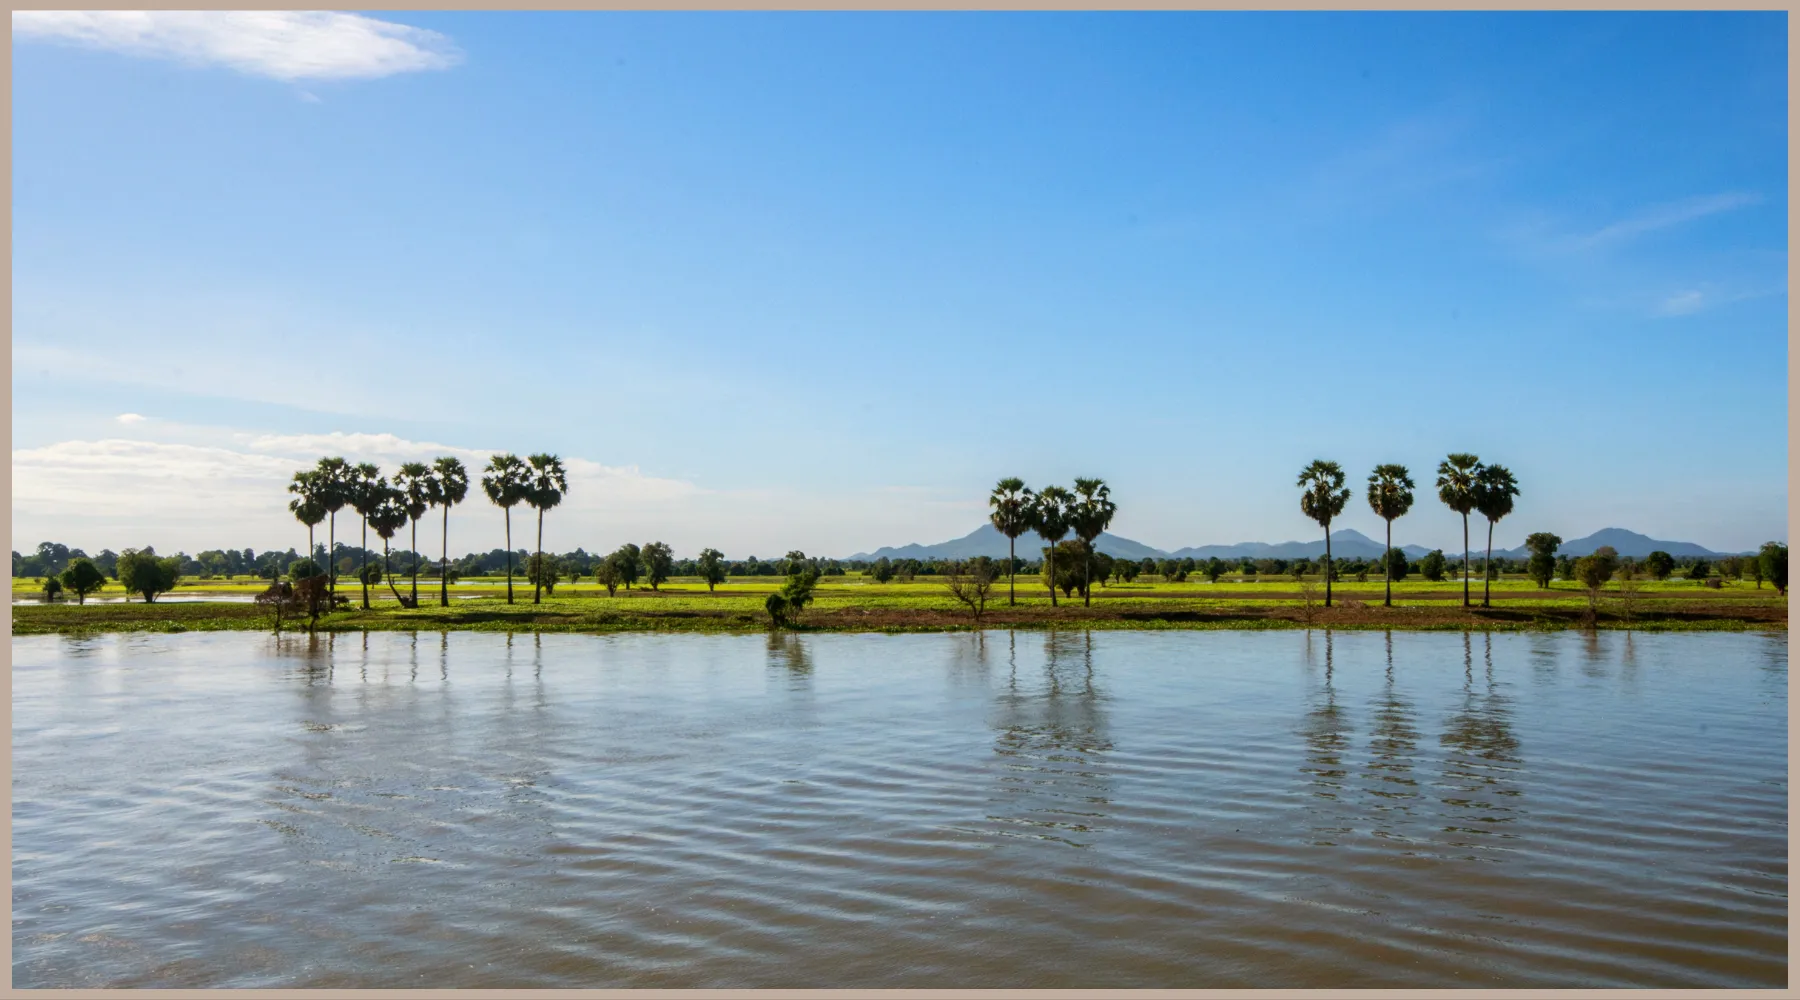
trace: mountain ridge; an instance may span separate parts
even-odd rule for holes
[[[1324,554],[1324,540],[1214,544],[1164,550],[1108,532],[1096,539],[1096,549],[1115,558],[1192,558],[1202,561],[1210,559],[1312,559]],[[887,546],[845,557],[849,560],[872,561],[879,559],[964,559],[982,556],[1005,558],[1008,539],[990,524],[985,524],[966,535],[940,543]],[[1678,558],[1691,557],[1714,558],[1738,553],[1717,552],[1691,542],[1658,540],[1623,528],[1608,527],[1583,537],[1563,542],[1557,555],[1584,556],[1607,544],[1624,557],[1641,558],[1658,549]],[[1382,553],[1383,544],[1353,529],[1341,529],[1332,533],[1332,556],[1344,558],[1376,558]],[[1015,551],[1023,558],[1035,558],[1045,543],[1032,531],[1018,537]],[[1523,547],[1494,550],[1495,557],[1514,560],[1527,558],[1529,551]],[[1421,545],[1396,545],[1411,559],[1421,558],[1432,550]],[[1482,551],[1472,547],[1471,554]]]

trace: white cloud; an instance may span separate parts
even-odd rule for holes
[[[147,419],[145,416],[134,413],[126,413],[118,415],[115,419],[118,423],[128,425],[142,422]]]
[[[1749,193],[1730,192],[1692,198],[1677,202],[1653,206],[1633,215],[1571,240],[1571,247],[1577,249],[1591,249],[1625,242],[1643,235],[1724,212],[1758,203],[1761,197]]]
[[[1667,316],[1688,315],[1699,311],[1707,305],[1707,297],[1700,290],[1687,290],[1668,297],[1657,308],[1658,315]]]
[[[13,11],[13,32],[16,39],[49,40],[132,55],[176,60],[193,65],[215,65],[279,80],[375,78],[401,73],[449,68],[461,60],[461,53],[446,35],[355,14],[317,11]]]

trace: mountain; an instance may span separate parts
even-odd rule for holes
[[[849,556],[849,560],[872,561],[885,557],[891,560],[914,559],[924,561],[934,559],[966,559],[981,556],[1004,559],[1008,552],[1008,539],[989,523],[960,538],[932,545],[911,544],[898,547],[884,547],[872,552],[859,553]],[[1096,541],[1096,550],[1117,558],[1141,559],[1147,556],[1156,559],[1165,558],[1167,553],[1135,541],[1103,532]],[[1034,532],[1027,532],[1016,539],[1016,553],[1023,558],[1036,559],[1046,543]]]
[[[1711,558],[1732,553],[1714,552],[1694,543],[1658,540],[1622,528],[1606,528],[1585,537],[1566,541],[1558,548],[1558,554],[1573,557],[1589,555],[1601,546],[1612,546],[1620,557],[1643,558],[1653,551],[1663,551],[1676,558],[1689,557]],[[1494,551],[1496,556],[1514,560],[1529,558],[1529,551],[1523,546],[1515,549]]]
[[[1193,558],[1201,562],[1215,557],[1228,561],[1251,559],[1315,559],[1324,553],[1323,539],[1277,543],[1249,542],[1188,547],[1169,552],[1105,532],[1096,540],[1098,550],[1116,558]],[[982,555],[1004,559],[1008,549],[1006,537],[988,523],[965,536],[933,545],[912,544],[851,555],[849,560],[902,559],[965,559]],[[1607,528],[1582,538],[1564,542],[1557,552],[1573,557],[1586,556],[1602,545],[1610,545],[1622,556],[1641,558],[1658,549],[1678,558],[1723,556],[1693,543],[1656,540],[1621,528]],[[1383,550],[1382,543],[1353,529],[1342,529],[1331,534],[1333,557],[1377,559]],[[1045,542],[1030,531],[1017,539],[1016,553],[1024,558],[1036,559]],[[1528,558],[1529,551],[1523,547],[1494,551],[1495,557],[1516,560]],[[1421,558],[1432,550],[1418,545],[1399,545],[1410,561]],[[1471,554],[1479,552],[1481,534],[1471,531]]]
[[[1202,562],[1215,557],[1226,561],[1250,559],[1311,559],[1321,556],[1326,548],[1321,538],[1308,541],[1293,541],[1278,543],[1247,542],[1230,545],[1210,545],[1178,549],[1170,554],[1177,558],[1193,558]],[[1342,529],[1331,534],[1333,558],[1378,558],[1384,549],[1382,543],[1372,539],[1353,529]],[[1421,558],[1432,550],[1416,545],[1397,545],[1411,559]]]

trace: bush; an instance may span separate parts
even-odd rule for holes
[[[1419,571],[1424,578],[1431,582],[1440,582],[1445,579],[1447,568],[1447,562],[1442,550],[1434,550],[1419,562]]]

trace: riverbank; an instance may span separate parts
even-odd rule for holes
[[[1480,631],[1563,630],[1589,627],[1586,597],[1564,593],[1544,597],[1511,595],[1488,608],[1463,608],[1458,600],[1407,600],[1387,608],[1358,594],[1330,608],[1307,604],[1301,595],[1271,594],[1259,599],[1113,595],[1084,608],[1078,600],[1053,607],[1042,597],[990,604],[980,621],[945,595],[823,596],[800,617],[794,632],[938,632],[988,628],[1013,629],[1294,629],[1315,628],[1424,631]],[[613,597],[553,597],[538,605],[486,597],[453,601],[450,607],[401,608],[391,600],[322,616],[317,627],[324,631],[446,631],[610,633],[633,632],[759,633],[771,627],[759,596],[740,594],[697,595],[672,592]],[[268,631],[274,627],[273,616],[253,604],[203,600],[184,603],[145,603],[13,605],[13,635],[210,631]],[[1648,631],[1755,631],[1786,630],[1787,604],[1770,590],[1757,596],[1641,595],[1630,608],[1614,594],[1602,599],[1596,628]],[[283,631],[305,630],[305,619],[287,619]]]

